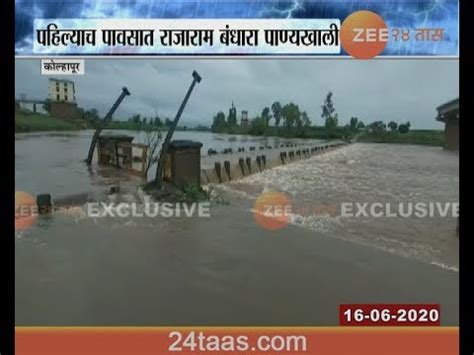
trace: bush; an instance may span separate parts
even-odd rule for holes
[[[209,194],[198,185],[196,184],[187,184],[182,188],[182,193],[181,200],[185,202],[193,202],[206,201],[210,199]]]

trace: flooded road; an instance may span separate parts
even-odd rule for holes
[[[348,218],[330,214],[343,202],[444,202],[459,201],[458,155],[438,148],[395,145],[354,144],[226,184],[213,187],[213,195],[220,197],[211,203],[211,218],[89,218],[61,215],[40,219],[36,225],[16,235],[16,321],[18,325],[309,325],[338,325],[338,305],[342,303],[441,303],[443,325],[458,325],[458,238],[455,234],[455,220],[451,217],[419,218]],[[67,191],[99,190],[118,180],[133,185],[127,176],[111,176],[97,171],[87,172],[82,161],[90,140],[90,132],[78,132],[71,137],[63,134],[38,139],[16,137],[16,190],[62,194]],[[292,202],[290,225],[275,231],[266,230],[256,223],[252,210],[256,198],[269,190],[284,193]],[[329,208],[326,215],[318,206]],[[202,148],[213,146],[213,140]]]

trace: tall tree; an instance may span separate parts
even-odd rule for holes
[[[284,120],[286,128],[289,130],[295,125],[300,118],[301,113],[300,112],[299,108],[296,104],[292,103],[290,103],[282,107],[282,117]]]
[[[280,102],[277,101],[272,104],[271,109],[273,116],[275,120],[275,126],[278,127],[280,123],[282,116],[282,107],[280,103]]]
[[[266,107],[262,110],[261,118],[264,120],[266,126],[268,127],[270,119],[271,119],[271,113],[270,108]]]
[[[332,118],[332,119],[329,124],[329,128],[336,128],[338,125],[338,115],[336,112],[333,117]]]
[[[311,126],[311,122],[307,113],[305,112],[307,111],[303,111],[301,114],[301,120],[304,128],[305,127],[309,127]]]
[[[384,122],[382,121],[376,121],[368,125],[369,128],[371,132],[375,132],[377,133],[386,131],[386,126]]]
[[[158,127],[163,125],[163,124],[161,120],[158,116],[156,116],[153,121],[153,125]]]
[[[411,122],[408,122],[404,124],[400,124],[398,127],[398,131],[403,134],[406,133],[408,133],[410,129],[411,124],[409,123]]]
[[[266,127],[266,123],[264,119],[261,117],[254,117],[250,122],[250,124],[249,133],[253,135],[263,135],[265,131]]]
[[[225,115],[222,111],[220,111],[214,116],[213,121],[211,128],[212,131],[215,132],[223,131],[227,126]]]
[[[100,119],[98,110],[94,108],[92,108],[92,109],[84,111],[83,112],[83,118],[90,121],[97,121]]]
[[[140,118],[141,120],[140,114],[137,114],[131,117],[131,121],[135,124],[139,124],[140,122]]]
[[[393,132],[397,131],[398,125],[395,121],[390,121],[388,124],[388,126],[392,132]]]
[[[338,126],[338,116],[335,112],[334,104],[333,103],[332,98],[333,94],[330,90],[326,96],[324,103],[322,107],[322,112],[321,117],[324,119],[326,128],[334,128]]]
[[[350,130],[357,130],[358,124],[358,118],[356,117],[351,117],[349,126]]]
[[[361,121],[360,120],[357,124],[357,130],[361,130],[365,128],[365,124]]]

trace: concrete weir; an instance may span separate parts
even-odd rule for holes
[[[268,160],[265,154],[258,155],[253,159],[250,157],[240,157],[235,163],[228,160],[221,162],[215,162],[214,167],[201,170],[201,181],[202,185],[223,183],[240,179],[252,174],[258,173],[277,166],[301,160],[331,150],[347,145],[349,143],[341,142],[333,142],[304,149],[284,151],[280,152],[277,158]]]

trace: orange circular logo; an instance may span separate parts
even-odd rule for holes
[[[341,44],[345,51],[354,58],[363,59],[370,59],[380,54],[385,49],[389,36],[388,28],[381,16],[373,12],[364,10],[355,12],[348,16],[342,23],[340,33]]]
[[[35,197],[25,192],[17,191],[15,194],[15,230],[23,230],[28,228],[36,222],[38,215],[37,205]]]
[[[277,192],[267,192],[259,196],[256,201],[254,207],[254,216],[257,223],[266,229],[271,230],[275,230],[283,228],[288,224],[291,211],[291,202],[285,194]]]

